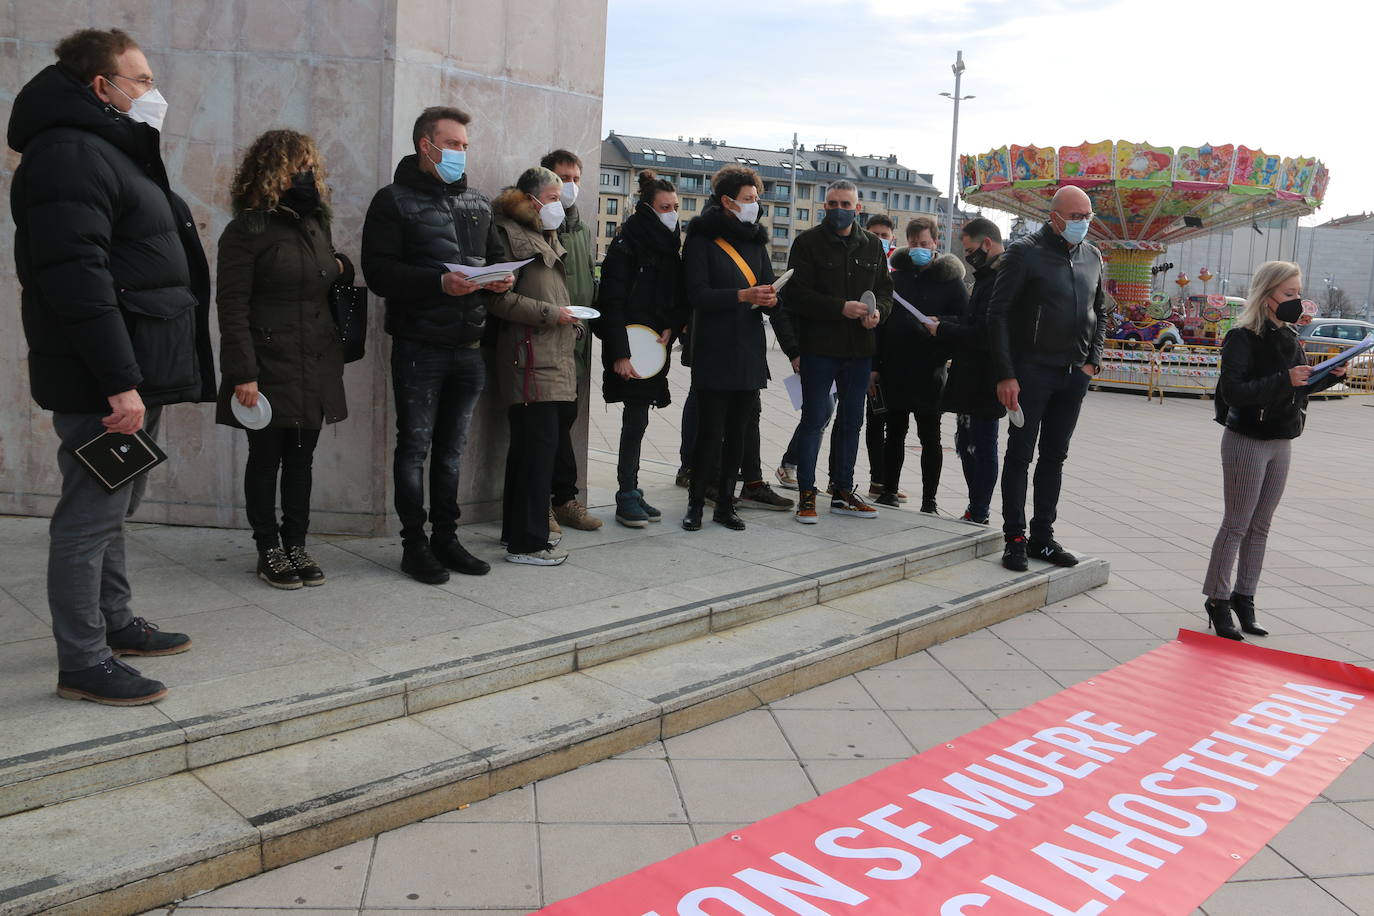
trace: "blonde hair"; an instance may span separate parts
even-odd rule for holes
[[[312,160],[315,183],[326,213],[329,195],[326,183],[327,173],[322,157],[312,138],[295,130],[280,129],[269,131],[259,136],[248,149],[234,177],[231,194],[233,212],[237,215],[250,210],[266,211],[275,209],[302,161]]]
[[[1243,309],[1234,323],[1234,327],[1241,327],[1257,334],[1262,332],[1268,319],[1266,301],[1282,286],[1295,277],[1301,277],[1301,269],[1296,263],[1284,261],[1269,261],[1262,264],[1256,271],[1250,285],[1250,290]]]

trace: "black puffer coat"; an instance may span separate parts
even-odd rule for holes
[[[466,176],[448,185],[418,168],[418,153],[402,158],[395,171],[393,183],[377,191],[369,207],[363,228],[361,262],[369,289],[386,300],[385,330],[393,336],[443,346],[472,345],[482,340],[491,293],[481,290],[462,296],[447,296],[442,290],[442,276],[448,271],[445,264],[499,263],[503,257],[501,244],[495,232],[489,198],[468,188]]]
[[[772,283],[775,278],[769,258],[767,232],[760,224],[743,224],[714,201],[689,224],[683,252],[687,302],[693,313],[688,324],[692,386],[709,390],[757,390],[766,387],[769,378],[762,310],[738,300],[739,291],[751,285],[734,261],[714,240],[721,237],[731,244],[754,273],[756,284]]]
[[[999,419],[1007,414],[996,395],[996,385],[1000,380],[992,358],[987,320],[987,310],[1001,262],[1001,254],[974,272],[974,285],[963,314],[957,317],[942,318],[936,338],[953,349],[941,408],[946,412],[969,415],[978,419]]]
[[[597,306],[602,316],[593,323],[593,330],[602,341],[603,393],[605,402],[646,402],[661,409],[671,403],[667,380],[669,360],[658,374],[648,379],[622,379],[613,369],[615,361],[631,356],[626,329],[631,324],[645,325],[660,334],[666,330],[679,331],[687,322],[679,234],[666,228],[650,206],[640,203],[626,220],[603,260]]]
[[[1299,388],[1291,385],[1289,369],[1307,363],[1306,354],[1296,333],[1287,325],[1276,327],[1267,321],[1261,334],[1236,326],[1227,333],[1222,348],[1220,378],[1215,397],[1215,420],[1229,429],[1255,439],[1268,440],[1298,438],[1304,429],[1308,396],[1337,384],[1342,379],[1329,374],[1313,385]]]
[[[108,396],[135,388],[149,406],[214,400],[215,380],[209,325],[209,272],[188,206],[171,189],[158,146],[159,132],[102,103],[89,88],[55,64],[37,74],[16,96],[9,124],[8,143],[23,156],[12,181],[11,204],[16,226],[15,263],[22,290],[22,318],[29,349],[29,370],[33,399],[43,408],[60,412],[109,413]]]
[[[238,427],[229,405],[235,385],[255,380],[272,407],[271,426],[316,429],[347,417],[343,377],[343,349],[326,299],[330,287],[340,275],[331,244],[329,220],[321,209],[302,219],[284,205],[271,212],[251,211],[238,215],[226,227],[220,239],[217,266],[217,294],[222,381],[217,410],[217,423]]]
[[[952,350],[942,338],[933,337],[917,319],[893,298],[892,313],[879,330],[878,355],[874,365],[890,406],[912,407],[918,414],[938,413],[946,376],[946,364]],[[967,292],[963,282],[965,272],[961,260],[949,254],[939,255],[924,268],[916,269],[905,247],[892,255],[892,283],[894,292],[928,317],[955,318],[962,314],[967,302]]]

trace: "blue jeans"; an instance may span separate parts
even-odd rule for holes
[[[425,541],[424,462],[430,456],[430,499],[428,516],[436,542],[454,539],[460,513],[457,500],[460,463],[472,414],[486,381],[486,367],[480,349],[444,347],[406,339],[394,339],[391,366],[396,406],[397,437],[393,465],[396,509],[401,522],[402,541],[407,544]]]
[[[961,461],[968,491],[967,511],[976,520],[989,518],[991,501],[998,476],[998,444],[1000,421],[996,419],[981,419],[962,414],[957,417],[955,447]]]
[[[1091,378],[1078,367],[1045,367],[1032,365],[1017,367],[1017,378],[1020,388],[1019,402],[1025,421],[1021,428],[1010,424],[1002,475],[1003,531],[1007,537],[1022,535],[1026,531],[1025,503],[1027,494],[1029,466],[1038,446],[1039,455],[1034,474],[1033,513],[1029,533],[1032,540],[1052,540],[1062,482],[1062,468]]]
[[[801,423],[799,418],[798,424],[780,461],[782,465],[793,468],[797,468],[800,442]],[[825,417],[823,429],[828,426],[834,414],[836,399],[831,397],[827,402],[829,407]],[[834,436],[831,440],[831,456],[830,463],[833,469],[834,459]]]
[[[837,494],[853,490],[853,477],[864,413],[865,399],[871,368],[871,358],[838,358],[803,354],[800,365],[803,397],[802,419],[798,430],[797,467],[799,490],[815,490],[815,467],[822,435],[831,409],[830,390],[833,383],[837,392],[835,429],[832,434],[834,457],[831,480]]]

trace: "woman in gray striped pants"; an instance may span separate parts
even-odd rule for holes
[[[1300,267],[1290,262],[1273,261],[1262,264],[1254,276],[1247,304],[1224,340],[1216,402],[1216,421],[1226,427],[1221,441],[1224,493],[1224,518],[1213,545],[1203,588],[1209,624],[1219,636],[1242,641],[1242,632],[1263,637],[1268,632],[1256,624],[1254,597],[1261,571],[1270,523],[1284,490],[1290,463],[1291,440],[1302,434],[1308,395],[1334,385],[1345,372],[1339,368],[1312,385],[1305,351],[1292,327],[1302,316]],[[1233,589],[1232,572],[1239,557],[1239,564]],[[1232,610],[1241,624],[1237,629]]]

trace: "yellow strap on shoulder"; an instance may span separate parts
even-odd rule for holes
[[[714,241],[733,261],[741,272],[749,287],[757,286],[756,276],[736,249],[722,237],[717,237]]]

